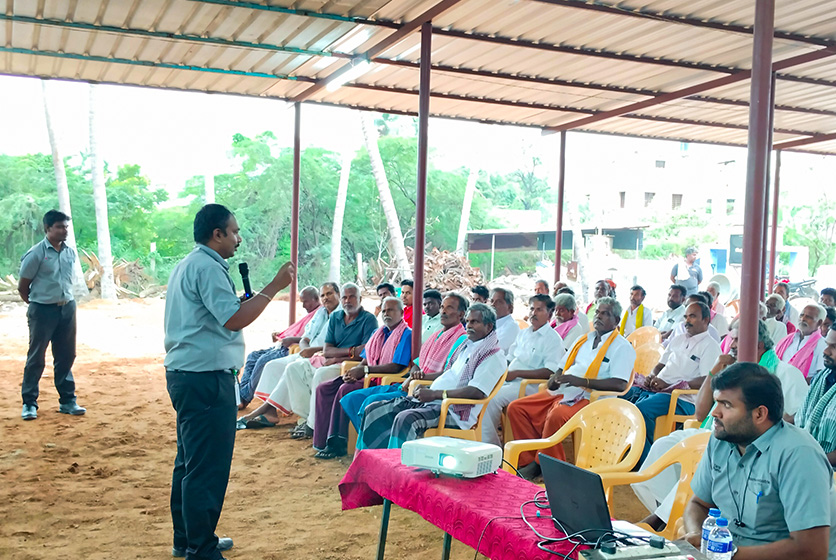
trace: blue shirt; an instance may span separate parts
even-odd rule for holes
[[[403,366],[409,365],[411,358],[411,338],[412,330],[407,327],[404,332],[398,345],[394,353],[392,363],[393,363]],[[384,345],[391,334],[391,330],[385,326],[380,327],[384,334]],[[360,354],[363,359],[367,358],[365,347]]]
[[[42,241],[32,247],[21,259],[20,278],[32,279],[29,296],[30,302],[42,304],[51,304],[73,300],[72,288],[73,278],[73,268],[76,258],[76,253],[74,249],[62,241],[60,252],[55,249],[45,236]]]
[[[332,313],[329,319],[328,328],[325,339],[325,343],[340,348],[348,348],[356,346],[364,345],[378,327],[377,321],[374,315],[365,310],[361,307],[359,313],[349,324],[345,324],[345,311],[341,309]]]
[[[166,357],[164,363],[166,369],[199,372],[238,369],[243,365],[245,345],[242,332],[225,329],[224,324],[240,309],[240,302],[235,292],[233,282],[228,273],[229,265],[217,252],[201,243],[173,269],[168,285],[164,320]]]

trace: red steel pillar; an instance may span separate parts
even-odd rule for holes
[[[295,120],[294,125],[293,162],[292,192],[291,227],[291,261],[297,269],[298,276],[298,250],[300,193],[301,144],[301,103],[297,102],[294,105]],[[297,288],[298,289],[297,281],[293,281],[290,287],[289,324],[296,323]]]
[[[417,184],[416,207],[416,224],[414,254],[414,272],[413,276],[414,286],[413,296],[416,308],[413,314],[412,339],[412,357],[418,357],[422,341],[422,306],[424,286],[424,280],[426,203],[428,140],[428,124],[430,104],[430,83],[432,36],[432,25],[430,21],[421,25],[421,38],[419,84],[418,141]]]
[[[560,134],[559,171],[556,217],[555,250],[555,263],[554,284],[558,283],[561,279],[561,264],[562,242],[563,220],[563,214],[565,187],[565,170],[566,148],[566,132],[564,129]]]
[[[776,154],[774,175],[773,190],[771,234],[771,249],[769,257],[769,275],[768,282],[769,292],[772,293],[775,284],[777,260],[778,224],[778,218],[780,190],[781,150],[777,150]]]
[[[759,0],[755,5],[755,19],[750,96],[750,109],[748,133],[748,151],[742,265],[738,354],[741,361],[757,362],[758,327],[760,294],[762,279],[764,200],[767,165],[769,154],[769,117],[771,101],[772,63],[772,47],[774,28],[774,0]]]
[[[771,155],[773,143],[775,107],[776,73],[773,71],[771,79],[769,113],[768,142],[768,152],[766,162],[766,179],[764,185],[764,215],[763,228],[761,274],[761,285],[759,291],[759,296],[763,301],[766,293],[771,293],[771,285],[768,281],[767,276],[767,266],[769,262],[771,252],[769,248],[769,230],[770,192],[772,171],[771,166]]]

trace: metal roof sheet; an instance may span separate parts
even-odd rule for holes
[[[753,0],[702,1],[664,0],[448,0],[433,20],[431,113],[436,116],[549,128],[572,126],[579,119],[597,115],[600,120],[581,125],[579,130],[691,141],[744,145],[747,140],[749,82],[740,73],[751,68]],[[419,47],[416,20],[444,0],[66,0],[6,1],[6,11],[0,15],[0,73],[280,98],[412,114],[417,113]],[[776,0],[774,62],[827,49],[817,59],[779,69],[776,83],[775,142],[821,140],[790,149],[836,154],[836,141],[826,141],[836,128],[836,0]],[[682,98],[604,118],[600,114],[726,76],[739,80]],[[333,92],[321,86],[325,80],[347,67],[356,56],[369,56],[372,68]]]

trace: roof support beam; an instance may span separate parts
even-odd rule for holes
[[[821,142],[836,140],[836,133],[831,133],[827,134],[823,134],[800,139],[799,140],[787,141],[773,145],[774,150],[786,150],[802,146],[804,146]]]
[[[752,74],[752,70],[743,70],[734,74],[657,96],[655,98],[635,103],[558,126],[544,129],[553,132],[581,127],[614,117],[621,116],[637,111],[727,85],[749,79]],[[827,48],[793,57],[774,63],[773,67],[775,70],[787,68],[836,55],[836,48]]]
[[[399,42],[419,28],[425,23],[431,22],[432,19],[458,4],[462,0],[442,0],[411,21],[403,25],[396,31],[371,47],[359,57],[366,60],[373,58]],[[297,101],[304,101],[323,89],[329,81],[337,79],[351,70],[351,65],[345,65],[323,79],[318,80],[315,84],[299,94],[293,99]]]

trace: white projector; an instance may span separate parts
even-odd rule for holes
[[[502,449],[496,445],[448,437],[435,436],[406,442],[402,446],[401,460],[403,465],[428,469],[434,472],[465,478],[476,478],[486,474],[495,472],[500,468],[502,460]]]

